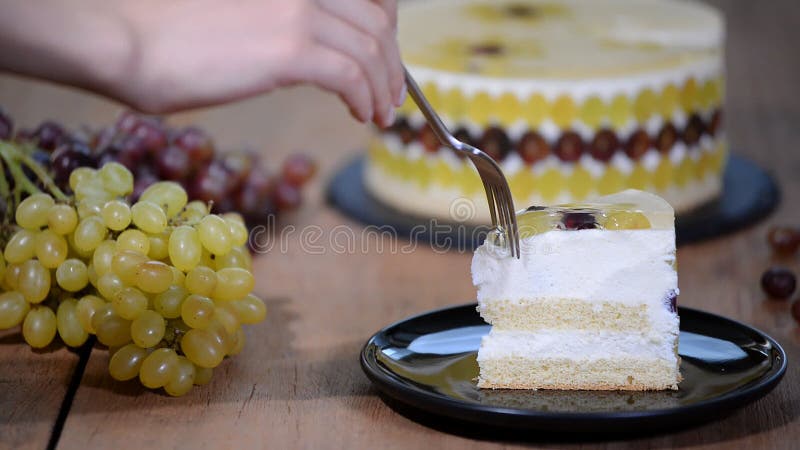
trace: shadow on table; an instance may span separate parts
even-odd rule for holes
[[[766,397],[716,421],[699,424],[674,430],[666,430],[659,432],[641,432],[633,431],[627,434],[609,433],[551,433],[535,430],[518,430],[480,425],[456,420],[415,409],[377,392],[374,388],[370,389],[371,393],[381,400],[396,413],[423,426],[442,432],[474,440],[521,444],[529,443],[539,446],[561,446],[565,444],[607,443],[616,442],[636,448],[645,447],[690,447],[700,445],[725,442],[769,431],[793,423],[800,415],[800,402],[787,397],[792,391],[785,382]]]
[[[240,403],[240,410],[252,403],[280,400],[305,400],[309,399],[354,396],[367,389],[368,383],[361,371],[357,360],[363,341],[348,341],[326,345],[313,349],[298,349],[293,325],[300,317],[291,307],[293,300],[286,298],[269,298],[265,300],[268,310],[267,322],[246,328],[246,344],[242,354],[227,359],[215,369],[211,384],[204,386],[197,386],[183,398],[172,398],[161,391],[152,391],[141,386],[138,380],[123,382],[113,380],[108,373],[108,351],[101,346],[95,347],[79,388],[79,393],[74,411],[116,411],[122,409],[190,407],[197,404]]]

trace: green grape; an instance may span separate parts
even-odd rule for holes
[[[94,268],[93,263],[90,262],[87,267],[87,275],[88,281],[92,286],[96,286],[99,278]]]
[[[2,252],[0,252],[0,283],[2,283],[4,279],[5,275],[6,267],[6,262]]]
[[[164,292],[155,296],[153,300],[153,309],[165,318],[170,319],[181,317],[181,305],[185,298],[190,294],[181,286],[173,285]]]
[[[128,250],[123,250],[116,253],[112,260],[112,272],[120,278],[124,284],[131,286],[136,285],[137,270],[138,266],[148,260],[146,256],[140,253]]]
[[[232,346],[227,353],[227,355],[232,356],[239,354],[243,350],[245,343],[245,339],[244,330],[240,327],[231,338],[232,342]]]
[[[92,320],[95,314],[100,308],[104,308],[107,304],[106,301],[99,297],[92,295],[86,295],[77,302],[76,309],[77,316],[80,323],[84,330],[92,334],[95,334],[95,330],[92,324]]]
[[[231,302],[229,302],[241,324],[255,324],[263,321],[266,316],[267,312],[266,306],[262,300],[253,294],[251,294],[242,299]]]
[[[247,249],[243,247],[234,247],[227,255],[215,257],[215,268],[218,270],[226,268],[241,268],[249,271],[252,265],[251,257]]]
[[[224,351],[220,346],[213,334],[205,330],[199,329],[191,329],[181,338],[181,348],[186,357],[196,365],[202,367],[209,368],[213,368],[219,365],[222,361],[225,355]]]
[[[65,204],[57,204],[51,208],[48,217],[48,228],[59,235],[66,235],[73,232],[77,225],[78,221],[78,216],[74,208]]]
[[[98,276],[102,276],[112,271],[112,263],[114,255],[117,253],[117,245],[116,241],[110,240],[105,240],[96,248],[92,256],[92,264]]]
[[[255,284],[254,276],[248,271],[240,268],[225,268],[217,271],[217,282],[212,296],[215,300],[228,301],[241,299],[251,293]]]
[[[121,381],[126,381],[137,377],[143,362],[148,355],[147,350],[141,348],[134,344],[127,344],[117,350],[111,357],[109,361],[109,372],[112,378]]]
[[[11,264],[20,264],[33,258],[36,252],[36,232],[23,229],[16,232],[11,238],[6,245],[4,253],[4,257],[7,262]]]
[[[208,326],[202,329],[208,332],[213,336],[218,348],[220,348],[224,354],[227,354],[234,346],[233,336],[228,333],[220,322],[216,318],[212,318]]]
[[[55,336],[57,329],[57,323],[56,316],[50,308],[42,306],[36,306],[29,311],[23,322],[22,333],[25,340],[32,348],[43,348],[50,344]]]
[[[140,316],[148,308],[149,300],[146,295],[136,288],[130,287],[124,287],[116,292],[112,300],[113,309],[115,313],[124,319],[129,320],[133,320]]]
[[[169,240],[169,232],[148,236],[150,244],[149,251],[147,254],[150,259],[155,260],[164,260],[169,257],[169,250],[168,246]]]
[[[83,327],[79,319],[77,309],[77,301],[73,299],[65,299],[59,304],[56,315],[57,317],[57,327],[58,333],[64,343],[71,347],[77,347],[83,344],[88,338],[88,333]]]
[[[23,322],[30,309],[29,303],[25,301],[24,296],[18,292],[13,291],[0,294],[0,330],[11,328],[16,326]]]
[[[69,179],[69,184],[70,188],[74,193],[77,189],[77,186],[81,181],[96,177],[96,170],[92,168],[88,167],[80,167],[73,170],[70,174]]]
[[[136,286],[141,290],[147,293],[156,294],[164,292],[172,285],[174,276],[171,268],[164,263],[157,261],[148,261],[138,265],[136,269]]]
[[[221,216],[224,220],[229,221],[237,222],[240,224],[244,225],[245,221],[243,217],[240,213],[236,212],[226,212],[228,213],[221,214]]]
[[[179,215],[180,220],[184,223],[192,224],[196,224],[204,217],[209,214],[209,208],[207,204],[199,200],[195,200],[188,203],[184,209]]]
[[[193,294],[184,299],[181,305],[181,318],[187,325],[193,328],[204,328],[209,324],[214,312],[215,306],[212,300],[206,297]]]
[[[207,267],[214,268],[216,267],[216,262],[215,260],[216,256],[211,254],[209,251],[204,248],[202,251],[200,265],[203,265]]]
[[[70,250],[70,253],[83,259],[91,259],[92,255],[93,255],[93,251],[82,250],[77,248],[75,245],[75,234],[74,233],[66,235],[66,236]]]
[[[142,384],[146,387],[153,389],[162,387],[170,381],[178,369],[178,356],[174,350],[166,348],[159,348],[148,355],[144,360],[139,371],[139,377]]]
[[[195,365],[184,356],[178,356],[178,362],[176,370],[172,377],[164,386],[165,391],[170,395],[176,397],[183,396],[191,390],[195,381]]]
[[[213,254],[219,256],[224,255],[231,251],[233,243],[230,233],[230,228],[225,220],[216,215],[208,215],[202,219],[197,226],[198,236],[203,247]]]
[[[113,299],[118,291],[125,287],[125,285],[119,277],[113,273],[111,272],[99,277],[96,288],[104,299]]]
[[[97,309],[93,315],[91,324],[94,329],[99,342],[109,347],[119,347],[131,342],[131,336],[130,329],[131,321],[123,318],[115,313],[111,304],[105,304]]]
[[[130,208],[126,202],[121,200],[112,200],[105,203],[101,211],[101,215],[103,219],[105,226],[114,231],[120,231],[125,229],[131,224],[131,212]]]
[[[102,210],[107,200],[104,198],[88,198],[80,201],[77,205],[77,215],[80,220],[93,216],[98,216],[102,219]]]
[[[214,319],[220,323],[224,328],[226,332],[230,335],[234,334],[240,327],[240,322],[234,310],[230,307],[226,304],[221,307],[217,306],[214,313]]]
[[[44,230],[37,234],[35,241],[36,252],[36,256],[42,265],[48,269],[52,269],[57,267],[66,260],[68,253],[68,244],[65,238],[50,230]]]
[[[117,238],[117,250],[122,251],[127,250],[136,252],[144,255],[148,255],[150,248],[150,240],[146,234],[136,229],[132,229],[122,232]]]
[[[104,203],[114,198],[114,194],[105,188],[102,179],[98,176],[91,176],[83,179],[78,182],[74,190],[75,196],[78,201],[78,206],[86,200],[98,201]]]
[[[146,310],[131,323],[131,335],[135,344],[143,348],[148,348],[156,346],[164,336],[165,332],[165,320],[160,314],[154,311]]]
[[[203,367],[199,367],[195,365],[195,370],[194,385],[204,385],[210,382],[212,378],[213,374],[213,369]]]
[[[217,283],[217,275],[215,271],[208,267],[204,266],[198,266],[186,273],[185,286],[190,293],[207,297],[211,296]]]
[[[198,234],[196,230],[189,226],[179,226],[174,230],[169,239],[168,253],[172,264],[182,271],[187,272],[199,264],[202,256],[202,249]]]
[[[185,284],[185,280],[186,276],[182,271],[178,269],[174,266],[169,266],[173,274],[173,279],[172,284],[178,286],[182,286],[182,288]]]
[[[22,264],[21,269],[17,283],[17,288],[29,303],[39,303],[43,301],[49,293],[51,285],[51,276],[50,271],[46,268],[37,260],[29,260]]]
[[[145,201],[138,201],[131,209],[133,223],[136,227],[145,232],[151,234],[158,234],[164,231],[167,225],[167,217],[163,209],[156,203]]]
[[[5,273],[4,282],[4,287],[6,291],[16,290],[18,287],[19,276],[22,270],[22,264],[9,264],[6,269]]]
[[[28,230],[37,231],[47,225],[49,214],[52,207],[55,206],[55,202],[50,195],[42,193],[36,193],[23,200],[17,207],[15,214],[16,223],[21,227]]]
[[[98,172],[98,173],[105,189],[117,196],[122,196],[130,194],[133,190],[134,184],[134,178],[131,172],[123,165],[115,162],[107,162]]]
[[[74,232],[73,243],[76,250],[84,252],[90,252],[96,249],[106,238],[108,231],[104,224],[103,220],[99,217],[95,216],[91,216],[81,220]]]
[[[89,281],[88,271],[86,266],[80,259],[68,259],[58,266],[56,273],[56,280],[59,286],[65,290],[71,292],[76,292],[86,287]]]
[[[246,245],[248,241],[249,237],[249,233],[244,223],[238,220],[229,218],[225,218],[226,223],[229,225],[229,230],[232,242],[234,247],[242,247]]]
[[[170,181],[161,181],[153,184],[146,189],[140,197],[140,201],[147,201],[152,202],[164,208],[166,212],[167,218],[176,217],[187,204],[188,198],[187,193],[180,184]]]

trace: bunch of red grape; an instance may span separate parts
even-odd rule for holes
[[[55,122],[45,121],[33,130],[21,130],[15,133],[11,118],[0,110],[0,139],[33,144],[32,157],[39,162],[49,166],[58,185],[66,191],[70,172],[79,167],[99,167],[108,162],[119,162],[130,170],[137,180],[131,199],[136,200],[147,187],[159,180],[176,181],[186,189],[190,199],[213,203],[213,210],[218,213],[239,212],[250,226],[265,223],[268,216],[296,208],[301,202],[301,188],[316,172],[315,162],[303,154],[295,154],[289,157],[275,175],[268,171],[260,154],[253,151],[218,152],[212,140],[204,131],[197,127],[173,128],[158,118],[124,112],[113,125],[94,131],[86,129],[71,133]]]

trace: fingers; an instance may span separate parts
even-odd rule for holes
[[[389,19],[392,28],[396,31],[397,27],[397,7],[396,0],[372,0],[381,7]]]
[[[351,114],[362,122],[367,122],[373,119],[373,102],[368,80],[357,62],[341,53],[330,48],[318,45],[313,45],[305,51],[302,58],[297,58],[290,66],[288,77],[290,82],[307,82],[315,84],[326,90],[339,94],[340,98],[349,106]]]
[[[324,10],[372,36],[380,43],[385,65],[389,75],[389,84],[394,105],[399,107],[404,97],[404,81],[400,53],[396,38],[396,8],[393,0],[317,0],[320,7]]]
[[[337,17],[322,13],[316,19],[314,29],[317,44],[324,46],[343,53],[357,62],[361,69],[368,79],[373,101],[374,121],[381,126],[388,127],[394,122],[394,108],[392,102],[387,68],[384,62],[380,45],[374,37],[352,26]]]

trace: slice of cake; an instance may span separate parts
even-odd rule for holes
[[[478,290],[479,313],[492,327],[490,334],[484,337],[478,355],[480,371],[478,386],[484,388],[598,390],[651,390],[676,389],[680,379],[677,349],[679,326],[676,303],[678,293],[675,253],[674,210],[660,197],[642,191],[628,190],[587,203],[544,208],[532,207],[518,215],[521,240],[521,259],[512,258],[499,238],[492,236],[475,252],[472,267],[473,281]]]

